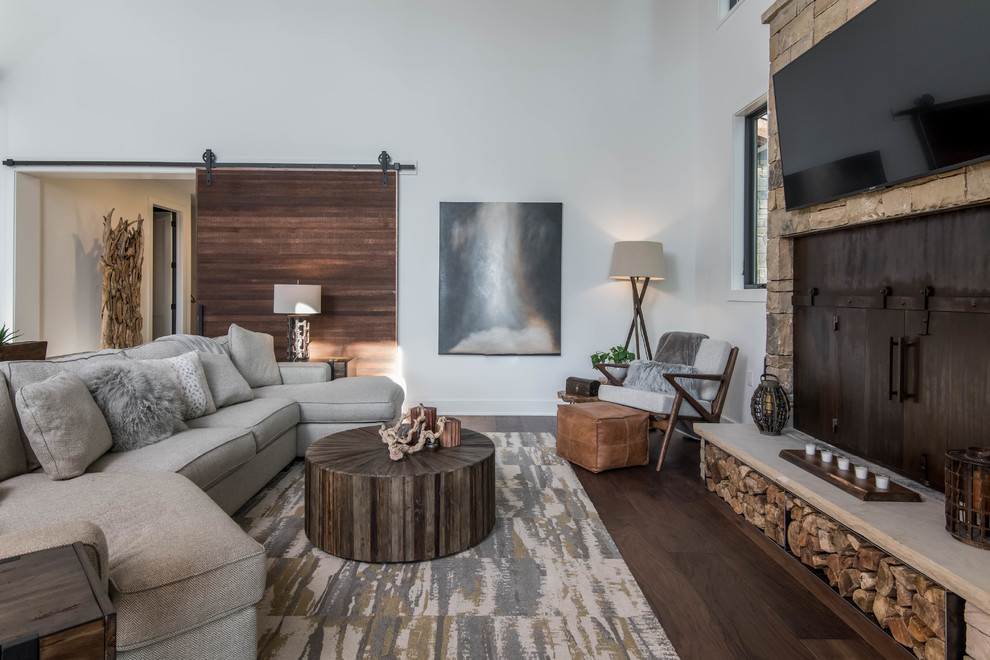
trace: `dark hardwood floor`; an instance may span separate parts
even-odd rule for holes
[[[651,436],[651,465],[608,471],[596,475],[575,465],[574,469],[678,653],[685,659],[874,659],[911,657],[827,586],[706,489],[699,475],[699,443],[675,436],[660,474],[654,471],[661,438],[655,431]],[[461,417],[463,426],[484,432],[555,432],[555,418],[515,416]]]

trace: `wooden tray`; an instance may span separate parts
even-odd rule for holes
[[[861,500],[870,501],[920,502],[924,499],[920,494],[891,480],[888,489],[878,489],[875,484],[875,475],[871,470],[865,479],[857,479],[851,465],[849,470],[839,470],[836,462],[823,463],[818,452],[813,456],[807,455],[803,449],[784,449],[779,452],[779,456],[786,460],[853,495]]]

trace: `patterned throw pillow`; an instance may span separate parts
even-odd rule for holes
[[[199,355],[194,350],[176,357],[166,358],[161,361],[169,366],[177,378],[181,386],[184,405],[183,419],[191,419],[214,413],[216,408]]]

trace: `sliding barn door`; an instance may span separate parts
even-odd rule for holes
[[[212,169],[211,185],[206,184],[205,170],[197,172],[196,301],[202,307],[204,336],[226,335],[230,323],[274,335],[277,359],[285,360],[287,318],[273,313],[274,284],[318,284],[322,286],[322,313],[311,317],[311,361],[331,356],[352,356],[348,375],[394,375],[397,346],[397,175],[389,171],[386,187],[379,172]]]

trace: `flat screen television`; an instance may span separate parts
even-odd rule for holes
[[[880,188],[990,158],[990,0],[878,0],[772,76],[786,208],[792,210],[826,202],[852,194]]]

